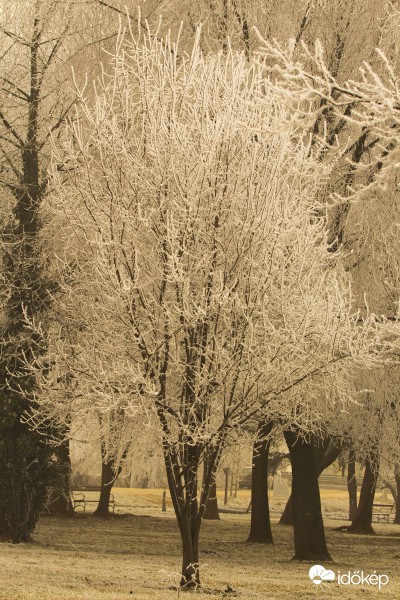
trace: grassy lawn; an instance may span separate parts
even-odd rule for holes
[[[180,539],[170,505],[166,513],[161,513],[161,490],[121,490],[115,494],[120,509],[116,516],[104,521],[94,518],[89,514],[80,514],[71,519],[42,518],[34,534],[34,543],[18,545],[2,544],[0,559],[0,600],[69,600],[176,599],[179,593],[169,588],[179,580],[180,554]],[[332,530],[345,521],[326,519],[328,543],[334,562],[327,566],[337,572],[361,570],[366,574],[374,572],[387,574],[391,581],[381,590],[369,585],[339,586],[336,581],[321,588],[309,580],[308,571],[312,563],[298,563],[290,561],[293,554],[293,536],[291,527],[273,526],[275,542],[274,546],[250,545],[245,543],[249,526],[249,515],[223,514],[219,522],[204,522],[201,537],[201,563],[203,584],[209,588],[222,591],[229,585],[236,590],[239,598],[266,600],[322,597],[350,600],[369,597],[400,598],[400,575],[397,567],[400,556],[400,526],[381,524],[376,526],[377,536],[356,536]],[[337,502],[346,500],[333,493],[323,499],[324,504]],[[234,502],[246,504],[249,492],[244,490]],[[222,594],[212,593],[203,596],[211,599],[220,598]]]

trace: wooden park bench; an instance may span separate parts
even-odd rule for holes
[[[85,512],[87,503],[88,504],[94,503],[98,504],[98,499],[89,499],[85,496],[85,492],[101,492],[101,486],[83,486],[81,487],[76,487],[72,489],[72,501],[74,510],[81,508],[83,508],[83,512]],[[110,494],[110,498],[109,505],[112,509],[113,514],[115,511],[115,506],[116,502],[113,494]]]
[[[373,503],[373,508],[372,519],[379,523],[380,522],[385,522],[389,523],[391,514],[393,510],[394,504]]]

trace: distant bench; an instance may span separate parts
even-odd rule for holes
[[[94,503],[98,504],[99,499],[87,499],[84,492],[101,492],[101,486],[77,486],[72,488],[72,501],[74,510],[79,508],[83,508],[83,512],[85,512],[87,503],[88,504]],[[113,514],[115,511],[115,506],[116,502],[113,494],[110,494],[110,498],[109,505],[112,509]]]
[[[373,520],[376,519],[376,522],[385,522],[389,523],[389,520],[395,504],[385,504],[373,503],[373,509],[372,516]]]

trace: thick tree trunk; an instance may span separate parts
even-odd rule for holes
[[[342,447],[331,444],[325,451],[323,455],[319,459],[317,464],[317,468],[318,478],[322,474],[324,470],[334,463],[334,462],[339,456],[342,451]]]
[[[203,490],[207,485],[207,481],[210,477],[209,491],[204,510],[203,518],[209,520],[220,520],[218,505],[216,480],[215,475],[216,474],[212,475],[208,472],[213,468],[212,461],[212,454],[207,452],[204,460],[203,481]]]
[[[394,523],[396,524],[400,524],[400,470],[396,469],[395,472],[395,477],[397,492],[396,497],[395,508],[395,512]]]
[[[214,480],[210,487],[209,496],[207,501],[203,518],[209,520],[220,520],[218,505],[216,481]]]
[[[285,506],[285,508],[280,518],[279,523],[281,525],[288,525],[293,526],[293,497],[292,492],[289,497]]]
[[[177,452],[175,447],[165,442],[164,447],[164,457],[168,484],[173,505],[182,540],[182,575],[180,585],[181,590],[200,587],[199,559],[199,541],[200,529],[211,487],[215,480],[215,476],[223,446],[223,439],[213,448],[209,448],[200,496],[200,504],[198,500],[198,471],[201,454],[201,448],[195,445],[185,447],[183,456],[186,468],[182,468],[182,454]],[[165,427],[163,414],[160,420]]]
[[[114,482],[120,474],[122,470],[122,465],[127,455],[128,447],[125,448],[122,454],[121,460],[117,468],[115,459],[109,458],[105,446],[102,441],[100,447],[101,451],[102,469],[101,484],[101,488],[99,500],[97,507],[93,514],[93,516],[105,518],[110,515],[109,508],[111,492]]]
[[[114,460],[106,460],[103,455],[102,464],[102,469],[101,488],[99,500],[97,507],[93,514],[94,516],[99,517],[105,518],[109,516],[109,505],[111,492],[114,480],[115,480],[114,464]]]
[[[178,524],[182,542],[182,568],[180,585],[181,589],[195,588],[200,586],[199,559],[199,538],[201,523],[210,489],[217,465],[216,454],[210,453],[207,459],[207,467],[205,471],[200,499],[200,511],[197,498],[197,477],[200,452],[198,448],[194,446],[187,450],[184,463],[192,466],[182,470],[181,459],[182,455],[178,454],[175,448],[165,442],[164,449],[164,457],[168,484],[171,498]],[[163,414],[161,420],[164,425]]]
[[[295,552],[294,559],[303,560],[327,561],[331,560],[326,544],[321,508],[318,480],[318,473],[315,458],[314,444],[297,437],[294,432],[286,431],[285,437],[291,456],[292,472],[293,516]]]
[[[255,442],[253,448],[252,471],[251,508],[251,523],[249,536],[247,541],[257,543],[273,543],[270,519],[268,493],[268,460],[270,441],[265,439],[271,432],[273,427],[273,421],[266,422],[260,422],[258,430],[258,438]]]
[[[351,449],[349,452],[348,464],[347,473],[347,487],[349,499],[349,520],[352,521],[354,520],[357,510],[357,483],[355,469],[356,461],[355,452]]]
[[[322,472],[336,460],[340,454],[343,449],[333,444],[329,446],[325,445],[319,448],[323,449],[316,452],[318,461],[317,469],[318,477],[320,476]],[[279,521],[279,524],[284,525],[293,525],[293,504],[292,495],[291,493],[288,499],[284,510]]]
[[[182,575],[180,585],[183,589],[195,588],[200,586],[199,561],[199,544],[200,522],[200,518],[191,519],[186,516],[186,518],[184,517],[180,526],[180,530],[182,542]]]
[[[314,443],[314,449],[315,463],[317,467],[318,475],[319,475],[321,471],[320,472],[319,466],[321,462],[326,454],[330,445],[330,442],[328,438],[324,438],[321,442],[321,440],[315,440]]]
[[[374,497],[378,475],[378,470],[373,470],[369,461],[366,461],[365,470],[360,494],[360,498],[358,508],[355,516],[348,530],[350,533],[369,534],[373,534],[375,533],[372,527],[372,517]]]

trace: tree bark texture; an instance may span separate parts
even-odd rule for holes
[[[285,431],[285,438],[291,455],[292,473],[293,517],[295,552],[294,559],[299,560],[327,561],[331,560],[326,544],[321,508],[318,480],[318,474],[313,443],[300,438],[293,431]]]
[[[281,525],[288,525],[293,526],[293,496],[292,491],[287,501],[283,512],[280,518],[279,523]]]
[[[105,518],[109,516],[109,505],[111,492],[114,480],[115,480],[114,463],[113,459],[108,460],[104,459],[102,461],[102,467],[101,488],[99,500],[97,507],[93,514],[93,515],[97,517],[101,517]]]
[[[209,489],[209,493],[206,501],[203,518],[209,520],[220,520],[218,505],[216,480],[215,475],[211,475],[211,481]],[[203,489],[206,484],[207,480],[210,475],[209,471],[212,466],[210,460],[212,460],[212,454],[206,452],[204,461],[203,480]]]
[[[218,504],[217,495],[217,491],[216,482],[215,479],[211,485],[209,496],[207,500],[203,519],[210,520],[220,520]]]
[[[370,462],[366,461],[365,469],[357,511],[348,530],[350,533],[369,534],[374,534],[375,532],[372,526],[372,519],[373,505],[378,475],[377,469],[373,470]]]
[[[270,521],[268,490],[268,460],[270,441],[265,439],[271,432],[273,427],[273,421],[260,422],[258,430],[258,438],[254,443],[253,448],[252,471],[251,508],[251,519],[250,532],[247,541],[257,543],[268,543],[272,544],[273,540]]]
[[[333,444],[323,444],[317,452],[317,472],[319,477],[325,469],[331,465],[338,457],[343,449]],[[284,525],[293,525],[293,507],[292,494],[290,494],[283,512],[279,521],[279,524]]]
[[[183,453],[178,453],[173,445],[164,442],[164,458],[169,489],[182,541],[182,569],[180,587],[184,589],[197,588],[201,585],[199,567],[199,539],[201,524],[206,508],[207,500],[210,495],[223,445],[222,441],[207,451],[207,466],[204,472],[200,495],[200,503],[198,499],[198,471],[201,454],[201,448],[195,444],[185,448]]]
[[[181,584],[181,588],[196,588],[200,585],[199,562],[199,538],[201,521],[198,516],[196,518],[192,518],[187,514],[183,515],[182,524],[180,528],[182,543],[182,563]]]
[[[168,485],[182,541],[182,564],[180,585],[182,589],[200,586],[199,561],[199,536],[202,516],[199,512],[197,496],[197,475],[198,463],[193,455],[197,449],[191,448],[193,460],[190,468],[185,468],[183,476],[181,465],[180,454],[172,447],[165,442],[164,447],[164,456]],[[208,488],[207,493],[202,495],[200,508],[204,512],[209,490],[211,486],[211,470],[207,470],[203,480],[203,489]],[[209,457],[211,467],[213,457]]]
[[[114,458],[109,458],[107,455],[106,449],[103,443],[101,445],[102,470],[101,483],[101,488],[99,500],[96,510],[94,511],[93,516],[107,518],[110,514],[109,510],[110,498],[113,485],[115,481],[122,471],[122,462],[117,466]],[[126,457],[128,449],[126,448],[121,456],[123,461]]]
[[[352,522],[355,517],[357,510],[357,484],[355,468],[356,464],[356,459],[354,450],[350,448],[348,460],[347,477],[347,485],[349,500],[349,520]]]

